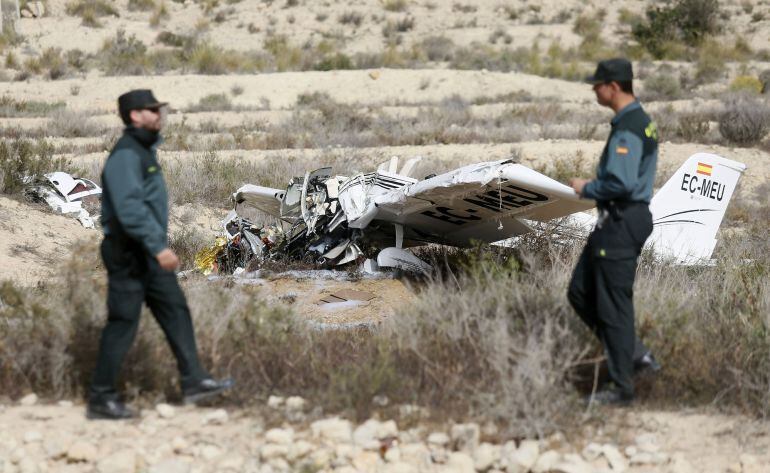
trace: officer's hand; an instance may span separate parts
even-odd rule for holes
[[[156,258],[161,268],[167,271],[172,271],[176,269],[179,265],[179,260],[176,254],[170,248],[166,248],[157,254]]]
[[[579,178],[573,178],[569,180],[569,184],[578,195],[581,195],[584,187],[589,181],[590,180]]]

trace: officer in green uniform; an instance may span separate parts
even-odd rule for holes
[[[596,200],[599,214],[596,227],[590,235],[573,274],[568,291],[568,299],[581,318],[603,343],[606,352],[609,376],[615,386],[605,386],[592,397],[593,401],[604,404],[629,404],[634,398],[633,374],[643,370],[659,371],[660,366],[651,353],[635,335],[633,299],[633,286],[638,257],[653,227],[649,205],[652,195],[658,152],[657,129],[634,96],[632,83],[633,75],[631,62],[619,58],[599,62],[594,75],[587,78],[587,82],[591,83],[599,104],[610,108],[616,113],[611,122],[611,132],[600,159],[596,178],[589,180],[575,178],[570,181],[571,186],[581,197]]]
[[[101,246],[101,254],[108,273],[108,320],[101,337],[98,360],[89,391],[87,418],[118,419],[134,417],[135,413],[119,400],[116,387],[123,358],[130,347],[137,331],[142,304],[146,302],[162,329],[176,358],[185,402],[190,403],[215,395],[232,386],[232,380],[215,380],[200,366],[191,317],[185,298],[174,273],[179,263],[177,256],[167,245],[168,201],[166,186],[156,154],[162,124],[161,110],[166,104],[158,101],[149,90],[134,90],[120,96],[118,100],[119,111],[126,128],[107,159],[102,175],[103,188],[101,221],[105,236]]]

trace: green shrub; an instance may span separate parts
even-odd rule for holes
[[[753,76],[743,75],[734,78],[731,82],[729,87],[731,91],[738,92],[742,91],[760,94],[762,92],[763,86],[762,82],[757,78]]]
[[[350,57],[342,53],[337,53],[331,56],[327,56],[320,60],[314,67],[314,69],[323,71],[353,69],[356,67]]]
[[[720,6],[718,0],[675,0],[672,4],[664,6],[652,6],[646,10],[646,21],[639,23],[633,27],[632,36],[657,59],[671,58],[671,45],[680,41],[689,46],[698,46],[704,38],[719,31]]]
[[[112,2],[105,0],[74,0],[67,4],[65,10],[67,14],[81,17],[85,26],[100,27],[101,25],[98,19],[105,16],[119,16],[117,9],[113,6]]]
[[[0,117],[44,117],[55,111],[60,110],[66,107],[66,103],[61,101],[57,102],[46,102],[23,100],[19,100],[7,95],[5,95],[0,98]]]
[[[193,113],[197,112],[220,111],[232,110],[233,106],[232,102],[226,94],[221,93],[219,94],[209,94],[200,99],[197,105],[188,108],[187,111]]]
[[[35,178],[41,178],[44,174],[56,171],[72,171],[73,166],[66,158],[53,158],[53,146],[45,140],[12,139],[0,141],[0,193],[9,194],[18,194]]]
[[[397,12],[405,11],[407,8],[407,0],[385,0],[383,6],[386,11]]]
[[[668,72],[659,72],[646,78],[643,83],[643,88],[642,97],[646,100],[674,100],[679,99],[682,95],[682,89],[678,77]]]
[[[154,9],[156,5],[155,0],[129,0],[127,6],[129,11],[149,11]]]
[[[133,34],[127,37],[124,30],[119,29],[113,39],[106,39],[98,55],[102,68],[107,75],[140,75],[145,74],[149,71],[150,63],[147,53],[147,47]]]

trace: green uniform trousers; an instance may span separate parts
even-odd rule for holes
[[[102,332],[97,365],[93,376],[89,395],[92,402],[104,401],[117,399],[117,382],[123,360],[135,337],[138,327],[142,306],[145,301],[163,331],[176,358],[181,377],[182,389],[209,376],[201,367],[198,357],[191,315],[184,295],[178,283],[175,273],[161,269],[156,260],[148,255],[138,243],[125,237],[106,236],[102,243],[101,250],[103,260],[108,272],[108,321]]]
[[[634,360],[641,358],[648,350],[636,336],[635,329],[633,297],[633,287],[638,258],[645,241],[652,231],[652,218],[646,203],[612,204],[611,209],[600,209],[603,216],[590,236],[576,266],[568,289],[568,299],[580,317],[597,336],[605,347],[609,376],[624,396],[634,397],[633,374]]]

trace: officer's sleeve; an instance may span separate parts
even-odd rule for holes
[[[151,255],[156,255],[167,247],[166,235],[163,229],[153,216],[144,201],[143,176],[140,160],[128,150],[119,150],[107,160],[103,174],[112,204],[113,203],[117,219],[129,237],[141,243]]]
[[[639,170],[643,149],[643,144],[641,138],[629,131],[623,130],[613,134],[608,145],[608,158],[606,164],[606,171],[602,178],[598,178],[586,184],[583,190],[582,197],[598,200],[627,199],[632,193],[637,183]]]

